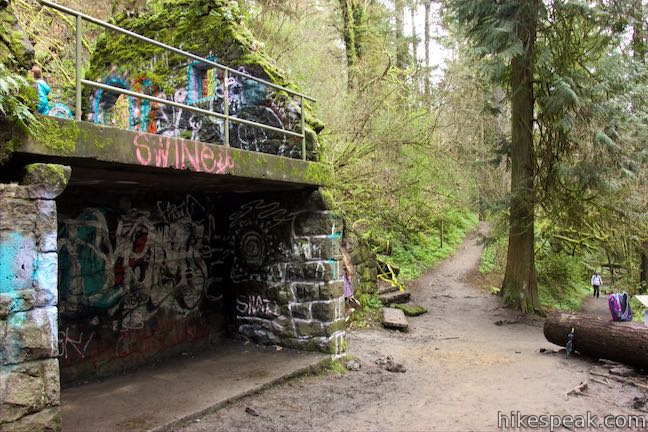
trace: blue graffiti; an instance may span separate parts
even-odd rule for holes
[[[30,288],[32,281],[22,277],[17,272],[18,269],[24,269],[24,264],[19,264],[23,260],[23,251],[28,243],[28,239],[20,233],[12,232],[0,240],[0,293],[11,293],[18,290]],[[24,257],[24,258],[31,259],[31,257]]]

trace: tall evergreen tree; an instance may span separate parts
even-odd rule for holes
[[[534,76],[536,35],[539,17],[543,7],[539,0],[506,0],[495,2],[488,0],[449,0],[449,6],[457,20],[465,26],[467,34],[483,55],[497,55],[500,61],[508,63],[509,71],[506,81],[510,89],[511,107],[511,127],[512,135],[510,152],[511,166],[511,186],[509,228],[509,242],[505,275],[501,292],[507,304],[519,308],[526,313],[541,312],[536,277],[534,243],[535,203],[534,183],[535,171],[535,159],[533,133],[534,115]]]

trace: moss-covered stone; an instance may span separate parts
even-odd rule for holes
[[[34,60],[34,50],[32,45],[26,35],[20,27],[12,11],[9,0],[0,0],[0,61],[12,71],[25,73],[32,67]]]
[[[55,198],[64,190],[68,183],[71,175],[71,171],[70,167],[54,164],[36,163],[25,166],[25,174],[21,183],[24,185],[33,186],[41,192],[40,195],[46,198]]]
[[[247,73],[298,92],[301,91],[265,52],[261,43],[255,39],[246,24],[246,12],[238,2],[233,0],[151,0],[146,11],[133,14],[120,14],[113,19],[113,24],[203,57],[214,55],[218,62],[233,68],[244,68]],[[175,90],[186,86],[188,77],[187,66],[190,61],[185,57],[127,36],[117,35],[113,32],[107,32],[98,38],[87,75],[88,79],[102,81],[110,74],[137,79],[149,78],[155,87],[169,96],[174,94]],[[299,129],[299,110],[297,98],[279,90],[264,88],[270,92],[263,104],[275,104],[296,121],[290,121],[293,128]],[[309,103],[305,103],[306,139],[310,159],[317,148],[317,135],[324,127],[323,123],[314,116]],[[86,88],[84,102],[89,100],[93,89]],[[276,147],[280,147],[282,142],[278,141]],[[294,145],[301,149],[301,143]]]
[[[75,122],[59,122],[51,118],[41,117],[39,125],[35,126],[30,132],[36,139],[45,144],[46,148],[60,154],[71,154],[75,152],[80,132],[79,125]]]
[[[406,304],[394,304],[389,306],[401,310],[408,316],[418,316],[428,312],[426,308],[412,303]]]

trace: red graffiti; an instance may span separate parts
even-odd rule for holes
[[[134,138],[133,143],[137,160],[140,165],[164,168],[171,168],[216,174],[225,174],[235,167],[228,148],[199,142],[186,140],[174,137],[154,136],[142,133],[137,133]]]
[[[92,332],[88,338],[82,333],[72,340],[70,332],[61,333],[62,338],[66,339],[59,344],[61,366],[62,370],[82,368],[87,369],[89,364],[91,371],[113,366],[115,371],[140,365],[160,355],[164,355],[178,350],[201,346],[207,342],[210,334],[210,327],[204,319],[198,318],[191,318],[182,320],[159,319],[153,327],[139,330],[128,330],[107,335],[104,331]],[[69,348],[71,343],[82,343],[81,345]],[[66,343],[68,347],[65,351]]]

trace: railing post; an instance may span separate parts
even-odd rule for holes
[[[82,121],[82,101],[81,82],[81,78],[82,34],[82,20],[80,15],[76,15],[76,44],[75,55],[76,77],[76,92],[75,117],[77,121]]]
[[[227,69],[224,69],[223,75],[224,97],[224,101],[223,114],[226,116],[224,122],[224,143],[225,147],[230,147],[229,136],[229,96],[228,85],[229,73]]]
[[[301,122],[302,144],[302,158],[303,160],[307,160],[306,149],[306,145],[305,124],[305,116],[304,97],[300,95],[301,113]]]

